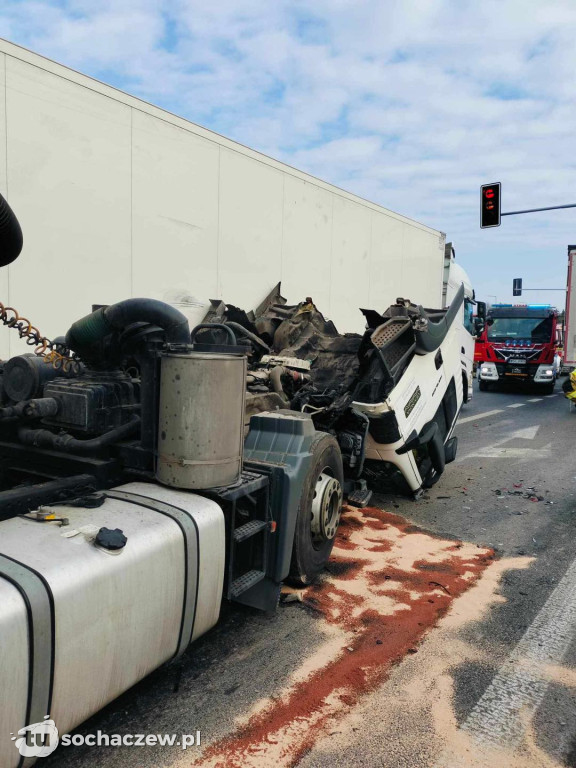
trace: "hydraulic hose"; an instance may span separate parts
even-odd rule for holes
[[[270,353],[270,348],[265,342],[256,335],[238,323],[233,321],[226,321],[225,325],[228,327],[233,329],[237,334],[242,335],[253,343],[267,354]]]
[[[21,418],[26,418],[35,419],[55,416],[58,412],[60,406],[57,400],[53,398],[40,398],[22,401],[12,406],[8,406],[0,408],[0,420],[9,420]]]
[[[0,267],[5,266],[11,263],[17,258],[21,251],[23,246],[23,237],[21,228],[17,218],[4,197],[0,193]]]
[[[69,453],[88,454],[96,453],[115,442],[127,437],[135,432],[140,423],[140,418],[134,415],[129,422],[106,433],[96,438],[84,440],[77,439],[68,434],[57,434],[44,429],[34,429],[22,426],[18,431],[18,438],[23,444],[41,448],[55,449]]]
[[[286,395],[283,388],[281,380],[282,375],[286,373],[286,369],[282,366],[276,366],[270,370],[269,377],[271,383],[274,391],[282,396],[286,399]]]

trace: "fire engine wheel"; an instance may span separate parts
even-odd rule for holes
[[[340,519],[343,497],[343,470],[340,449],[335,438],[328,434],[319,434],[311,444],[312,462],[303,485],[295,531],[289,580],[300,585],[310,584],[315,580],[324,568],[332,550]]]
[[[555,379],[554,381],[542,385],[538,388],[540,393],[543,394],[553,394],[555,387]]]

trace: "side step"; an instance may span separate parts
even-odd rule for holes
[[[253,520],[234,530],[234,542],[241,542],[253,536],[265,528],[268,524],[264,521],[258,520]]]
[[[261,581],[265,578],[265,572],[257,570],[250,570],[233,581],[230,587],[229,592],[230,598],[235,598]],[[242,526],[239,531],[246,526]]]
[[[347,503],[351,506],[362,508],[367,506],[371,499],[373,494],[372,490],[366,489],[357,489],[347,496]]]
[[[363,508],[367,506],[371,499],[373,494],[372,490],[368,489],[366,480],[363,479],[354,481],[349,491],[346,487],[347,492],[346,504],[353,506]]]

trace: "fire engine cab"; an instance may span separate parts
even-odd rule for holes
[[[550,305],[540,304],[519,305],[505,304],[494,304],[488,311],[485,326],[481,334],[477,337],[475,355],[478,365],[480,390],[485,391],[502,383],[535,384],[544,393],[553,393],[558,371],[556,353],[559,343],[558,311]]]

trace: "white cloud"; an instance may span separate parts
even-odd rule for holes
[[[555,285],[564,280],[564,246],[574,238],[573,211],[507,218],[498,232],[478,231],[478,186],[485,181],[502,180],[504,210],[574,202],[574,128],[576,121],[574,36],[576,31],[576,5],[570,0],[487,0],[481,4],[470,0],[351,0],[265,0],[219,0],[214,4],[191,0],[89,0],[5,0],[0,9],[0,35],[113,84],[370,199],[443,230],[456,242],[458,256],[482,292],[509,296],[507,265],[528,281],[547,278]],[[546,268],[542,270],[541,254],[546,254]]]

